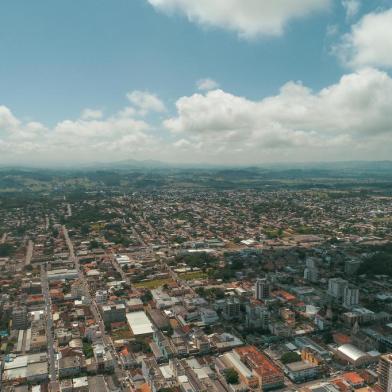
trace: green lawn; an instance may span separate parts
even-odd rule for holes
[[[153,280],[144,282],[138,282],[133,284],[134,287],[139,288],[154,289],[164,285],[164,284],[168,284],[172,282],[172,279],[157,279]]]
[[[196,271],[192,272],[188,272],[179,274],[179,276],[181,279],[188,280],[192,280],[203,279],[207,278],[208,275],[205,273],[201,271]]]

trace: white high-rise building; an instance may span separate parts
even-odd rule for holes
[[[105,304],[107,302],[108,298],[108,292],[105,290],[97,290],[95,295],[95,299],[98,304]]]
[[[344,293],[344,289],[348,286],[348,281],[345,280],[341,278],[330,278],[328,282],[328,294],[333,297],[337,299],[339,299],[343,298]]]
[[[387,354],[380,357],[378,368],[379,384],[380,389],[384,392],[392,392],[392,354]]]
[[[255,297],[258,301],[259,300],[265,299],[270,297],[270,293],[271,289],[270,282],[265,278],[259,278],[256,280],[255,289]]]
[[[359,289],[355,287],[351,286],[347,286],[344,290],[343,299],[343,305],[348,308],[359,304]]]
[[[319,278],[319,272],[318,268],[314,266],[315,267],[306,267],[304,271],[304,279],[314,283],[318,282]]]

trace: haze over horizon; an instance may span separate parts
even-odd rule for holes
[[[303,0],[299,1],[221,0],[195,2],[184,0],[87,0],[75,7],[71,2],[4,0],[0,19],[0,165],[26,164],[55,165],[112,162],[131,159],[160,161],[178,164],[197,164],[250,165],[279,162],[306,162],[392,159],[392,1],[382,0],[366,3],[355,0]]]

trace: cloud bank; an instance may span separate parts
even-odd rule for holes
[[[85,109],[77,120],[63,120],[51,127],[34,121],[26,122],[16,117],[8,107],[0,105],[0,161],[12,162],[27,161],[67,162],[110,161],[130,158],[141,159],[160,159],[174,162],[249,163],[261,163],[267,161],[286,161],[368,159],[390,159],[392,151],[392,78],[385,72],[371,68],[367,68],[343,76],[338,82],[318,91],[313,91],[299,82],[289,82],[282,86],[278,94],[258,100],[253,100],[217,89],[178,98],[173,112],[169,116],[167,106],[154,94],[137,91],[127,94],[129,104],[113,115],[106,116],[99,110]],[[156,111],[166,116],[162,124],[149,115]]]

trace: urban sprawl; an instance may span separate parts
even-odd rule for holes
[[[0,205],[0,390],[6,392],[113,392],[122,391],[159,392],[180,391],[184,392],[301,391],[307,392],[392,391],[392,197],[379,192],[354,190],[238,190],[167,189],[125,192],[94,190],[64,194],[60,191],[29,198],[27,202],[2,197]]]

